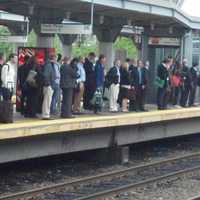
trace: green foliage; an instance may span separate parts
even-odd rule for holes
[[[31,47],[36,47],[36,42],[37,38],[35,32],[32,30],[29,35],[28,37],[28,41],[26,45],[26,46]]]
[[[115,45],[115,49],[126,50],[127,54],[127,57],[132,58],[137,58],[138,56],[137,48],[136,47],[133,41],[132,40],[132,39],[125,37],[120,37],[116,40]]]
[[[87,56],[90,52],[97,52],[97,45],[91,45],[83,44],[79,45],[78,43],[75,43],[73,47],[73,51],[72,55],[77,57],[78,56],[85,56],[83,57]]]
[[[85,57],[91,52],[99,53],[98,52],[98,47],[96,37],[92,36],[94,37],[89,37],[85,38],[83,37],[78,39],[78,41],[73,44],[73,46],[72,55],[78,57],[76,56],[81,56]]]
[[[57,34],[54,39],[54,47],[56,50],[56,52],[62,54],[62,45],[60,40]]]
[[[8,43],[0,42],[0,51],[2,54],[3,52],[5,56],[8,57],[9,54],[13,52],[14,48],[14,44]],[[0,36],[6,35],[10,35],[10,33],[8,29],[6,29],[8,28],[4,26],[0,26]]]

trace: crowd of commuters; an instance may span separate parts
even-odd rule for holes
[[[20,91],[20,109],[22,116],[30,118],[36,118],[41,113],[42,119],[47,120],[52,119],[56,116],[63,118],[73,118],[75,114],[80,114],[84,110],[91,110],[96,113],[101,111],[105,101],[109,101],[109,112],[130,112],[147,111],[145,105],[146,93],[152,83],[150,83],[149,74],[150,63],[148,61],[144,64],[142,60],[127,59],[123,63],[117,58],[106,74],[106,56],[100,55],[97,60],[95,53],[91,52],[87,58],[80,57],[72,59],[51,53],[48,60],[44,66],[39,66],[36,61],[35,57],[24,56],[24,65],[20,66],[16,75],[17,55],[13,54],[9,55],[9,61],[5,62],[2,54],[0,54],[0,67],[1,75],[0,86],[1,88],[0,93],[4,101],[10,101],[16,86]],[[195,98],[197,87],[200,83],[198,64],[194,64],[191,68],[187,64],[186,58],[181,63],[169,57],[162,62],[157,68],[157,73],[154,84],[157,86],[157,106],[159,110],[167,109],[169,103],[177,107],[182,107],[193,106]]]
[[[178,107],[189,107],[194,106],[197,88],[200,84],[200,77],[198,65],[194,63],[193,66],[189,67],[187,61],[188,60],[184,58],[182,62],[175,61],[171,58],[166,58],[158,67],[157,72],[156,83],[158,87],[157,96],[157,101],[158,109],[160,110],[167,109],[168,104],[171,103],[173,106]]]

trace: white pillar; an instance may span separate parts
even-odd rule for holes
[[[63,52],[63,56],[66,56],[71,58],[72,56],[72,45],[70,45],[62,44]]]
[[[54,36],[37,36],[37,47],[46,48],[53,48],[54,46]]]
[[[113,64],[115,57],[114,43],[110,42],[99,42],[99,50],[100,54],[104,54],[106,56],[107,60],[106,70],[109,70],[113,65]]]
[[[191,31],[187,33],[186,33],[184,37],[184,47],[183,51],[184,53],[184,57],[188,60],[188,64],[190,68],[192,66],[193,50],[193,40],[192,31]]]

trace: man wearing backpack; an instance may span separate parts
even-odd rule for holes
[[[14,90],[16,87],[16,80],[17,76],[16,74],[17,60],[17,55],[12,53],[11,55],[10,53],[9,59],[7,63],[3,65],[1,72],[2,89],[3,97],[4,101],[8,101],[12,99],[12,97]]]

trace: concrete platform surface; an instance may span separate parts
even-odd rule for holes
[[[104,114],[95,115],[87,116],[83,116],[72,119],[58,119],[49,121],[37,120],[39,119],[33,120],[20,120],[12,124],[0,124],[0,141],[11,139],[29,137],[33,136],[52,135],[58,133],[69,133],[73,131],[80,131],[85,130],[116,127],[131,126],[139,125],[141,126],[147,124],[159,122],[171,121],[176,120],[197,118],[200,117],[200,107],[195,108],[177,109],[161,111],[155,111],[139,113],[129,113],[125,114],[121,113],[117,114],[110,114],[105,116]]]

